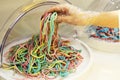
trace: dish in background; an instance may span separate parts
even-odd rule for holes
[[[104,40],[97,38],[91,37],[89,37],[93,34],[97,35],[96,34],[92,28],[92,32],[89,28],[91,27],[88,27],[84,28],[86,27],[82,28],[84,27],[80,28],[77,27],[76,32],[77,30],[77,37],[81,40],[83,41],[91,47],[97,50],[107,52],[116,53],[114,52],[119,53],[120,51],[120,41],[116,42],[108,40]],[[119,38],[120,40],[120,37]]]

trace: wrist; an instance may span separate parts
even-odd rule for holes
[[[84,26],[93,25],[97,18],[97,16],[100,14],[98,12],[94,12],[88,11],[86,12],[79,12],[81,13],[77,16],[79,16],[78,20],[79,18],[78,22],[79,20],[79,25]]]

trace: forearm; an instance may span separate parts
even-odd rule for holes
[[[118,16],[120,11],[104,12],[99,12],[87,11],[83,11],[72,5],[66,4],[62,5],[58,5],[48,10],[46,13],[57,12],[58,14],[58,18],[57,16],[56,22],[60,23],[63,22],[75,25],[84,26],[94,25],[95,26],[108,27],[112,28],[119,27],[119,16]]]
[[[102,13],[94,12],[82,12],[77,16],[79,16],[77,21],[77,25],[87,26],[88,25],[92,25],[104,27],[108,27],[112,28],[119,27],[119,11],[113,11],[111,12],[100,12]]]

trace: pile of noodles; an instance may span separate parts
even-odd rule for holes
[[[83,59],[84,58],[80,55],[81,51],[82,50],[78,50],[69,45],[70,41],[69,40],[65,40],[61,38],[58,34],[58,27],[56,23],[55,24],[55,20],[57,17],[57,13],[56,12],[47,14],[41,19],[40,24],[40,34],[38,35],[33,35],[32,39],[31,39],[28,41],[21,44],[16,45],[9,49],[6,56],[7,56],[7,60],[9,61],[9,65],[7,64],[3,64],[3,68],[9,69],[13,69],[26,76],[30,76],[34,77],[37,76],[41,76],[44,78],[52,78],[50,77],[51,75],[53,79],[54,78],[58,76],[64,77],[73,72],[82,61]]]

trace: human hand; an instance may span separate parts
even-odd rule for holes
[[[80,10],[76,7],[72,5],[68,4],[60,4],[62,5],[58,5],[54,6],[46,11],[43,15],[42,17],[42,19],[44,15],[45,17],[45,14],[56,12],[57,12],[58,16],[56,20],[56,22],[60,23],[63,22],[71,24],[77,24],[79,22],[79,18],[77,18],[78,16],[77,15],[79,14]]]

